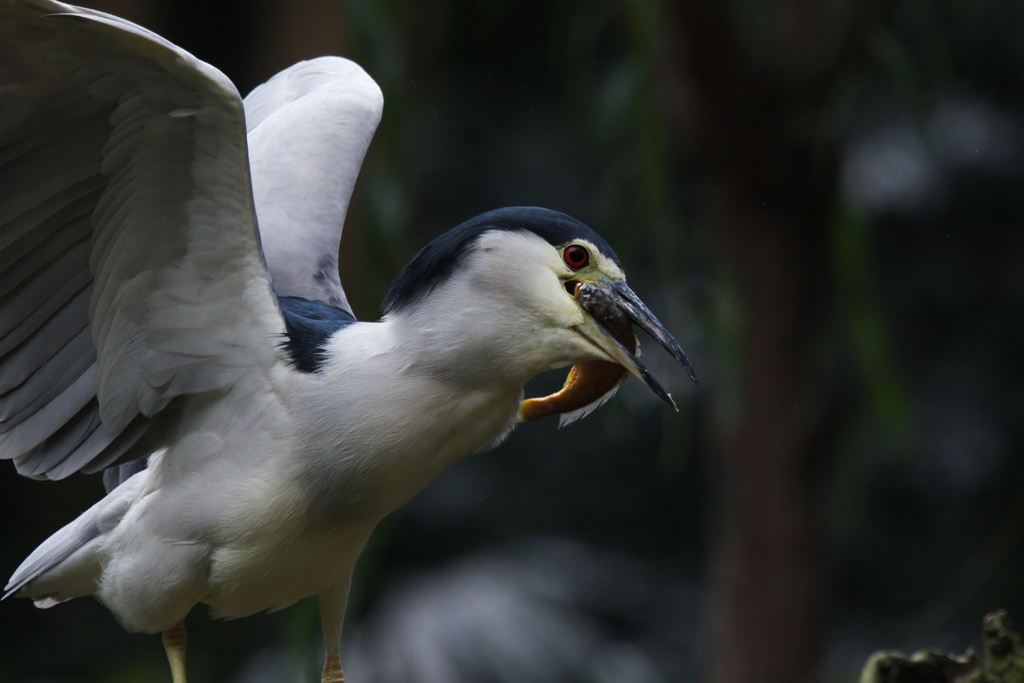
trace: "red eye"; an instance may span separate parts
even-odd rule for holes
[[[579,269],[587,265],[589,258],[589,253],[584,247],[577,245],[569,245],[563,252],[563,257],[567,265],[574,269]]]

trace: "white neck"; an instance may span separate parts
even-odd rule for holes
[[[327,521],[340,515],[362,514],[382,517],[412,497],[458,459],[495,444],[514,427],[525,382],[540,372],[581,360],[600,358],[598,353],[567,327],[582,322],[582,312],[562,288],[557,272],[565,268],[556,250],[537,236],[513,232],[496,232],[483,235],[457,271],[427,294],[377,323],[356,323],[336,333],[327,344],[325,365],[319,373],[298,378],[296,396],[308,466],[304,471],[316,507],[312,514]]]
[[[525,380],[511,382],[506,367],[498,363],[477,362],[463,370],[456,369],[460,349],[424,341],[441,330],[423,328],[398,318],[374,323],[355,323],[335,335],[327,345],[327,362],[319,373],[298,378],[295,397],[306,447],[304,472],[316,516],[327,523],[341,515],[365,515],[379,519],[403,504],[459,459],[498,443],[514,426]]]

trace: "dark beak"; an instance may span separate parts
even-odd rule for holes
[[[688,376],[694,384],[699,385],[699,381],[693,368],[682,349],[675,339],[646,306],[624,282],[612,284],[611,291],[616,302],[636,325],[640,327],[670,354],[685,370]]]
[[[672,408],[678,410],[671,397],[635,355],[617,337],[621,337],[621,320],[624,316],[637,325],[662,346],[686,371],[688,376],[695,384],[699,383],[695,373],[683,350],[674,338],[624,282],[599,281],[589,285],[582,286],[577,297],[591,319],[583,329],[577,328],[578,333],[639,379]]]

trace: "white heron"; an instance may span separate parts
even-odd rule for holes
[[[242,100],[226,76],[160,37],[117,17],[48,0],[0,0],[0,454],[29,477],[59,479],[76,472],[103,472],[108,495],[38,547],[13,574],[6,592],[45,607],[93,593],[131,630],[162,634],[175,683],[185,683],[185,616],[198,602],[210,605],[215,616],[240,617],[318,596],[326,649],[323,682],[343,681],[338,645],[353,566],[374,526],[460,458],[497,444],[517,423],[553,413],[575,420],[604,401],[630,371],[671,404],[671,399],[636,359],[632,322],[646,330],[694,375],[679,345],[626,285],[620,262],[608,244],[582,223],[558,212],[533,208],[503,209],[473,218],[427,245],[396,278],[378,322],[356,322],[340,285],[337,262],[342,225],[359,168],[382,112],[382,92],[359,65],[331,56],[293,65]],[[576,363],[563,390],[548,398],[523,400],[524,382],[543,371]]]

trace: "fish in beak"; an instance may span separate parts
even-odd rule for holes
[[[578,284],[573,295],[587,314],[584,324],[573,328],[575,332],[607,356],[609,361],[585,361],[573,366],[561,390],[546,397],[524,400],[520,407],[519,422],[531,421],[552,414],[563,414],[582,409],[611,395],[628,374],[633,374],[676,411],[677,407],[671,397],[636,356],[638,344],[633,331],[633,323],[640,327],[664,348],[682,365],[693,382],[698,383],[696,375],[684,352],[674,338],[624,282],[597,281],[591,284]]]

